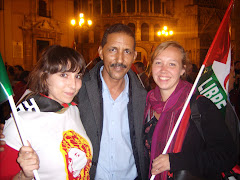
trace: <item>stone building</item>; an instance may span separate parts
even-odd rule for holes
[[[31,70],[36,63],[39,55],[44,48],[50,45],[55,44],[60,44],[64,46],[72,46],[74,38],[74,30],[69,24],[70,20],[74,15],[74,0],[0,0],[0,51],[2,55],[4,62],[10,65],[21,65],[27,70]]]
[[[82,52],[87,62],[93,60],[97,55],[97,50],[102,36],[105,29],[115,23],[123,23],[131,27],[135,33],[136,39],[136,49],[138,52],[137,60],[144,61],[150,59],[152,50],[161,42],[167,40],[175,40],[181,43],[188,52],[191,62],[200,67],[211,44],[222,19],[230,1],[228,0],[75,0],[75,15],[77,15],[80,11],[93,20],[93,25],[90,27],[86,27],[76,28],[75,33],[75,40],[77,44],[77,49]],[[172,36],[158,36],[157,32],[163,28],[165,26],[174,31]],[[236,44],[235,38],[232,44]],[[235,45],[235,52],[237,47],[236,45]]]
[[[58,44],[75,48],[83,54],[87,63],[98,56],[97,50],[104,31],[106,28],[115,23],[123,23],[129,26],[135,32],[136,40],[136,49],[138,53],[137,61],[148,62],[155,47],[161,42],[167,40],[174,40],[178,41],[184,46],[188,53],[192,63],[196,64],[200,67],[222,19],[230,0],[0,0],[0,51],[3,57],[4,61],[10,65],[22,65],[25,69],[30,70],[36,64],[39,54],[47,45]],[[240,50],[240,27],[240,16],[238,15],[239,1],[235,1],[235,7],[233,13],[232,40],[233,54],[234,60],[239,60]],[[80,12],[85,13],[85,19],[91,18],[93,22],[92,26],[74,27],[70,25],[70,20],[74,17],[76,18]],[[158,31],[163,29],[164,25],[174,32],[172,36],[157,35]]]

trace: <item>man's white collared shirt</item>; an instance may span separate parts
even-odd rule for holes
[[[95,179],[98,180],[120,180],[118,179],[132,180],[137,177],[137,171],[130,138],[129,122],[128,117],[128,111],[127,106],[129,99],[129,80],[127,75],[124,76],[125,82],[125,87],[123,91],[117,98],[115,101],[112,98],[108,88],[102,76],[102,67],[100,71],[100,75],[102,82],[103,109],[103,129],[101,138],[99,158],[97,166],[96,174]]]

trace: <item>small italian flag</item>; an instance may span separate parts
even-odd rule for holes
[[[22,128],[20,120],[20,117],[17,112],[16,106],[13,99],[12,94],[13,96],[13,91],[7,74],[3,61],[1,54],[0,55],[0,104],[6,101],[7,100],[9,100],[9,103],[12,110],[12,116],[14,119],[16,126],[17,129],[23,145],[28,146],[27,139],[25,135],[24,136],[24,131]],[[35,180],[40,180],[40,178],[37,170],[33,170],[34,176],[35,176]]]
[[[4,63],[3,64],[3,60],[1,54],[0,55],[0,104],[6,101],[7,99],[8,101],[9,95],[10,97],[13,93],[13,91],[7,74]]]

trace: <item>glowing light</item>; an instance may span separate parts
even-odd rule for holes
[[[83,18],[85,16],[83,15],[85,14],[81,13],[79,14],[80,18]]]
[[[84,14],[82,13],[80,13],[79,16],[80,17],[78,21],[77,19],[78,25],[78,27],[82,27],[86,25],[83,24],[85,23]],[[93,24],[92,20],[88,19],[87,22],[86,26],[90,26],[89,27]],[[73,18],[70,22],[72,26],[75,26],[76,24],[76,20],[74,19]]]
[[[76,20],[74,19],[72,19],[70,23],[71,23],[72,26],[75,26],[76,24]]]
[[[83,22],[84,24],[84,19],[82,18],[80,18],[79,25],[80,26],[82,26]]]
[[[88,25],[91,26],[92,24],[92,20],[88,20]]]
[[[163,35],[167,37],[168,36],[172,36],[174,34],[173,30],[168,30],[168,27],[167,26],[163,26],[162,30],[157,31],[157,35],[159,36]]]

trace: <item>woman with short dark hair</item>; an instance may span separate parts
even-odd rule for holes
[[[52,45],[43,54],[35,67],[30,74],[28,84],[31,91],[18,106],[19,114],[22,126],[30,144],[22,147],[21,141],[16,128],[13,118],[7,119],[3,132],[6,142],[5,151],[0,153],[0,179],[33,179],[33,170],[38,169],[39,177],[46,180],[53,179],[63,180],[70,179],[90,179],[89,173],[93,152],[91,143],[86,133],[81,121],[78,108],[73,100],[75,96],[78,92],[82,85],[82,79],[85,69],[85,63],[83,57],[76,51],[70,48],[57,45]]]

